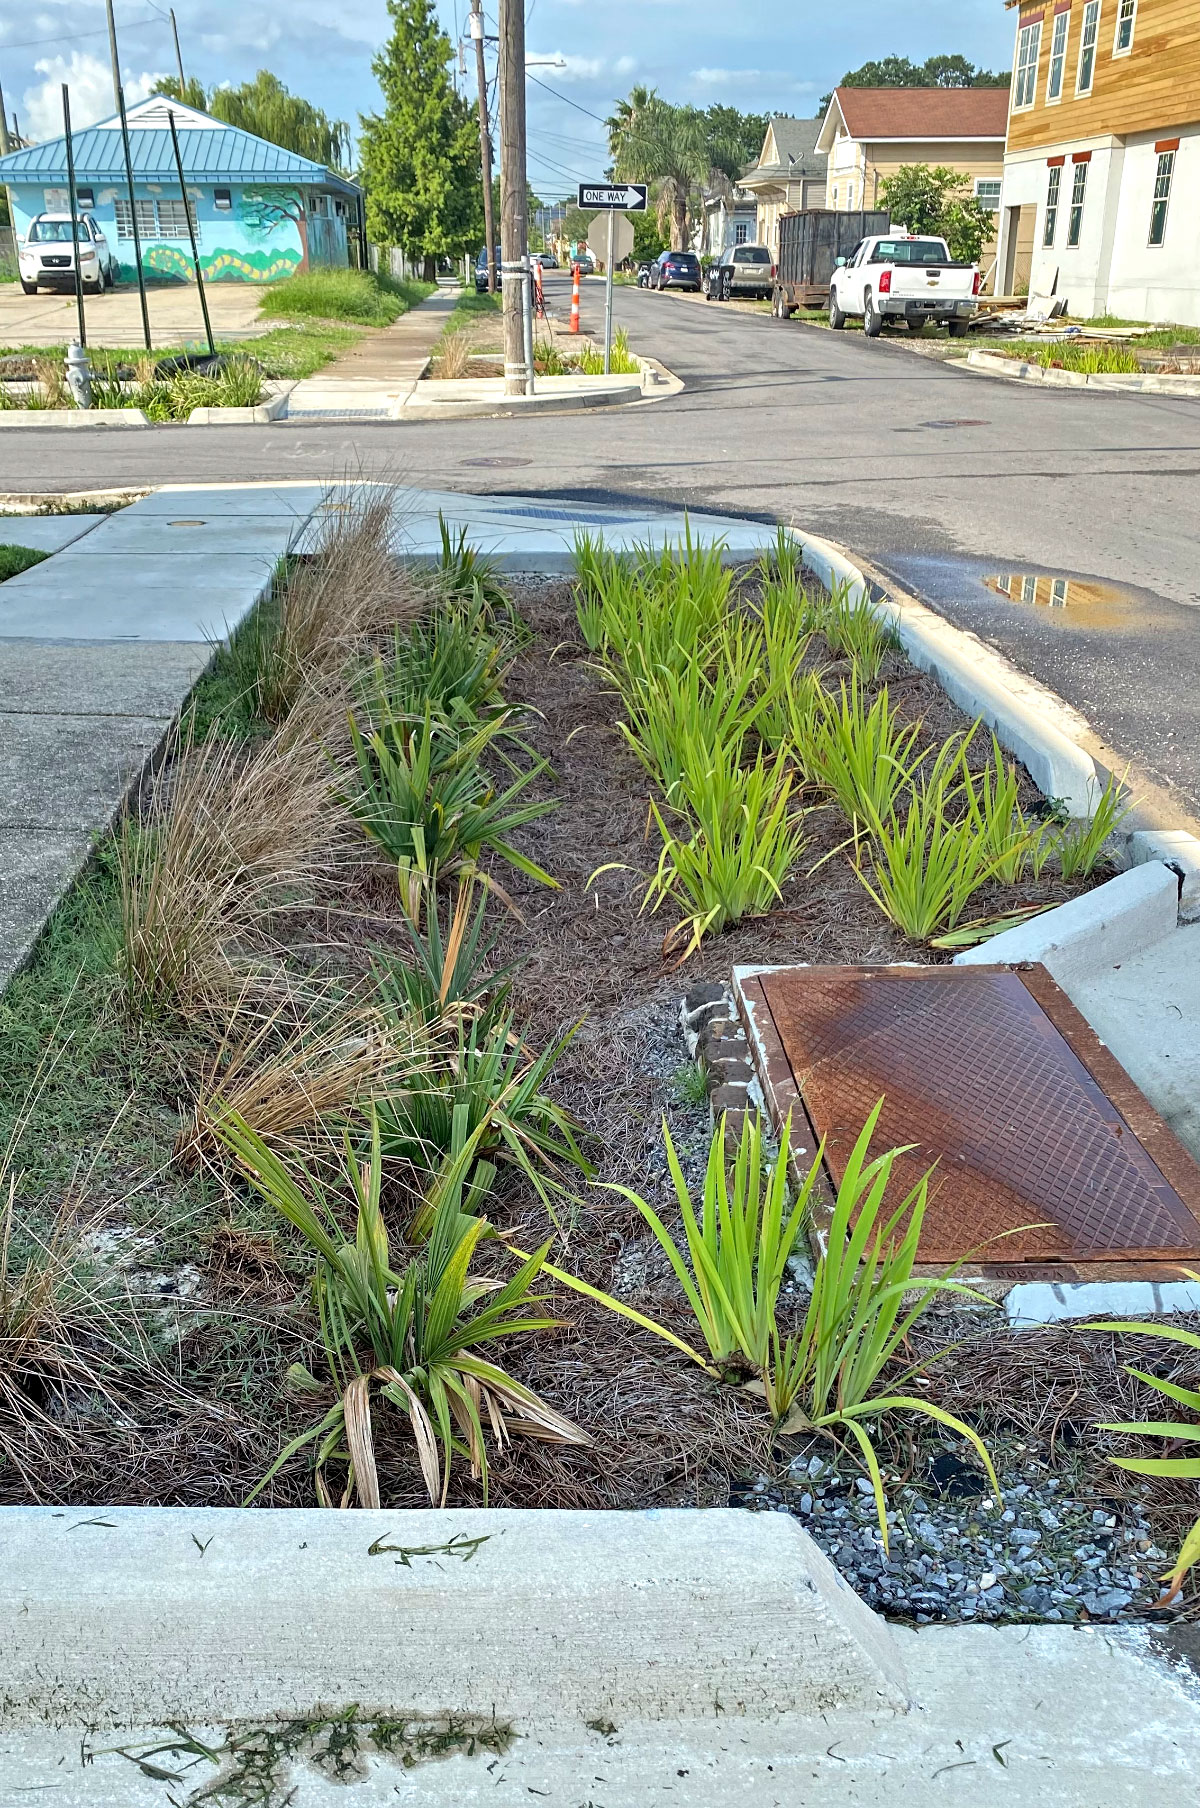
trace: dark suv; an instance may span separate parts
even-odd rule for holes
[[[487,249],[484,247],[479,250],[475,267],[475,288],[477,293],[486,292],[488,287],[488,260]],[[495,251],[495,259],[497,282],[499,286],[501,275],[500,267],[501,257],[501,252],[498,246]]]
[[[705,282],[705,293],[708,300],[728,300],[732,298],[768,298],[772,295],[775,266],[767,247],[760,245],[736,245],[726,247],[719,258],[707,270]]]
[[[666,251],[661,254],[651,268],[650,286],[662,290],[673,287],[700,292],[702,284],[702,274],[699,260],[693,253],[682,251]]]

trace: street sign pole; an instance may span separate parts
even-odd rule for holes
[[[606,262],[606,298],[605,315],[604,374],[610,374],[612,333],[613,293],[614,281],[613,277],[614,249],[613,235],[610,230],[609,255]]]

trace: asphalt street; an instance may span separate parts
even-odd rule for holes
[[[620,410],[456,423],[345,423],[139,431],[6,431],[0,414],[0,491],[51,491],[143,482],[307,479],[382,473],[430,487],[599,499],[651,498],[796,523],[834,539],[999,648],[1084,714],[1099,737],[1192,816],[1200,815],[1200,574],[1196,567],[1200,482],[1200,400],[1036,390],[947,366],[885,339],[877,342],[687,298],[620,288],[614,313],[637,351],[659,358],[688,385],[679,397]],[[1033,571],[1120,586],[1125,593],[1104,609],[1023,604],[984,588],[983,576]],[[584,327],[601,326],[604,284],[584,283]],[[550,277],[551,307],[566,311],[567,280]]]

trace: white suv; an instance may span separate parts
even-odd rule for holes
[[[71,218],[68,214],[43,213],[33,220],[19,251],[19,270],[22,289],[28,295],[36,294],[38,287],[73,290],[75,281]],[[114,285],[119,272],[118,262],[99,226],[89,214],[77,217],[75,232],[79,248],[80,271],[85,289],[97,294]]]

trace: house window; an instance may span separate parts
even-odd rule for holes
[[[1132,48],[1137,4],[1137,0],[1118,0],[1116,28],[1112,55],[1117,56],[1128,54]]]
[[[1062,169],[1060,165],[1054,165],[1049,170],[1043,236],[1043,247],[1049,247],[1053,245],[1056,233],[1057,217],[1060,202]]]
[[[160,238],[186,238],[188,234],[188,212],[195,227],[194,204],[189,200],[186,213],[183,199],[155,198],[138,198],[136,202],[136,216],[139,239]],[[117,196],[114,201],[118,239],[129,239],[133,237],[131,212],[128,200]]]
[[[1073,180],[1069,216],[1067,243],[1068,247],[1077,247],[1080,240],[1086,185],[1088,166],[1087,162],[1075,162],[1073,170]]]
[[[748,233],[749,231],[747,222],[735,222],[734,235],[734,241],[735,245],[742,245],[748,242]]]
[[[232,196],[230,188],[215,188],[213,197],[215,210],[227,212],[232,210]]]
[[[1029,603],[1036,603],[1036,592],[1037,580],[1036,576],[1022,576],[1021,581],[1021,601]]]
[[[1001,179],[976,178],[974,184],[975,199],[990,212],[996,212],[999,208],[1001,192]]]
[[[1150,246],[1162,246],[1165,238],[1165,230],[1175,157],[1174,149],[1158,154],[1148,242]]]
[[[76,195],[78,208],[81,212],[95,207],[95,200],[94,189],[89,186],[77,186]]]
[[[855,197],[855,184],[852,182],[847,185],[847,199],[846,203],[847,209],[851,211],[854,209]]]
[[[1084,6],[1079,61],[1077,73],[1076,94],[1090,93],[1093,81],[1101,4],[1101,0],[1087,0]]]
[[[1046,103],[1054,103],[1060,100],[1062,94],[1065,62],[1070,16],[1069,9],[1054,14],[1046,93]]]
[[[1050,596],[1050,607],[1066,607],[1068,598],[1068,580],[1059,578],[1052,581]]]
[[[1018,34],[1013,100],[1013,111],[1020,110],[1032,106],[1035,98],[1037,68],[1040,51],[1041,23],[1040,19],[1021,27]]]
[[[838,187],[835,185],[832,190],[832,206],[836,209],[838,202]]]

